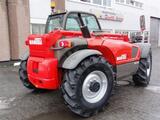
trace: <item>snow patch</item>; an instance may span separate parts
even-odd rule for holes
[[[147,87],[146,88],[146,89],[156,93],[159,93],[160,95],[160,86],[149,86]]]
[[[14,66],[20,66],[20,63],[22,62],[18,62],[14,63]]]
[[[0,97],[0,110],[7,109],[8,109],[11,103],[12,102],[16,99],[14,97],[12,98],[8,98]]]

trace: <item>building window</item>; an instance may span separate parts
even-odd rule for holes
[[[103,5],[102,4],[102,0],[93,0],[93,4]]]
[[[135,6],[141,8],[142,8],[143,4],[139,2],[135,2]]]
[[[92,4],[104,6],[111,6],[111,0],[80,0],[78,1],[85,2],[92,3]]]
[[[103,0],[103,5],[106,6],[111,6],[111,0]]]
[[[32,24],[32,34],[43,34],[45,30],[45,25],[43,24]]]
[[[134,5],[135,1],[131,0],[126,0],[126,4],[133,5]]]
[[[123,0],[116,0],[117,3],[125,3],[125,1]]]
[[[86,2],[90,2],[90,0],[81,0],[79,1]]]
[[[115,0],[116,3],[120,3],[125,5],[132,6],[138,8],[142,8],[143,7],[143,3],[140,2],[135,0]]]

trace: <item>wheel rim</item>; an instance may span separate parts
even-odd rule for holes
[[[147,68],[147,76],[149,77],[150,76],[151,68],[151,59],[150,55],[147,59],[147,65],[148,63]]]
[[[99,71],[94,71],[90,73],[85,79],[83,83],[82,90],[82,94],[85,100],[90,103],[96,103],[98,102],[104,97],[108,87],[108,80],[106,76],[103,72]]]

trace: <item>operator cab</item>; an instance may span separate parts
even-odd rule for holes
[[[90,32],[95,31],[101,31],[101,28],[99,23],[95,15],[88,13],[84,12],[70,11],[72,12],[67,12],[56,14],[50,15],[48,18],[46,26],[45,33],[49,33],[50,32],[58,29],[62,30],[71,31],[82,31],[82,32],[85,37],[89,37]],[[88,35],[87,33],[88,31]]]

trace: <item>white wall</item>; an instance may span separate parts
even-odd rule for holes
[[[125,5],[117,4],[118,3],[113,3],[113,8],[116,9],[116,10],[121,12],[124,16],[124,21],[119,25],[114,27],[117,29],[132,30],[140,30],[140,17],[141,15],[145,15],[146,16],[144,9],[136,8]],[[148,31],[148,26],[150,25],[146,24],[147,25],[146,27]]]
[[[46,23],[46,20],[48,16],[51,12],[50,7],[50,1],[52,0],[30,0],[30,11],[31,23],[44,24]]]
[[[105,10],[113,10],[119,12],[124,15],[124,20],[123,22],[119,22],[104,20],[100,20],[101,24],[102,24],[102,28],[107,29],[114,29],[133,30],[140,30],[139,19],[139,18],[141,15],[145,15],[146,19],[146,27],[148,31],[150,28],[150,16],[159,17],[160,19],[160,9],[159,4],[160,6],[160,0],[138,0],[143,3],[144,3],[143,9],[140,9],[127,6],[115,3],[115,0],[112,0],[112,4],[111,8],[107,8],[105,7],[88,4],[86,4],[78,2],[73,2],[73,0],[67,0],[66,1],[66,9],[69,10],[75,10],[86,11],[90,12],[90,9]],[[45,24],[47,18],[51,11],[50,8],[50,1],[52,0],[30,0],[30,7],[31,23],[41,23]],[[74,0],[75,1],[77,0]]]
[[[112,0],[112,6],[111,6],[114,12],[115,11],[120,12],[124,17],[124,21],[122,22],[113,21],[103,20],[99,20],[103,29],[111,29],[128,30],[140,30],[139,19],[140,16],[144,14],[144,10],[142,9],[135,8],[126,6],[125,5],[117,4]],[[90,6],[88,3],[88,5],[78,2],[74,2],[71,0],[65,0],[67,1],[66,4],[66,9],[69,10],[77,10],[88,11],[89,13],[90,9],[104,10],[109,11],[112,9],[110,8],[102,7],[98,7],[95,5]],[[150,25],[147,25],[147,29],[148,27]]]
[[[150,29],[150,16],[159,17],[160,19],[160,9],[159,4],[160,6],[160,0],[138,0],[143,3],[144,3],[143,8],[143,9],[132,7],[126,5],[120,4],[115,3],[115,0],[112,0],[112,3],[111,8],[107,8],[94,5],[86,4],[85,4],[81,2],[73,2],[73,0],[66,0],[66,9],[69,10],[73,10],[90,11],[90,9],[105,10],[111,10],[119,12],[124,16],[124,20],[123,22],[119,22],[104,20],[100,20],[100,22],[102,26],[103,29],[111,29],[128,30],[136,30],[140,31],[140,20],[139,20],[141,15],[145,15],[146,23],[146,31],[149,31]]]
[[[148,13],[152,16],[159,18],[160,18],[160,0],[144,0],[142,1],[146,2],[146,6],[145,9],[147,12]]]

